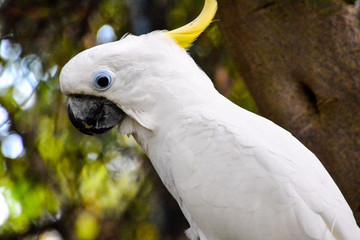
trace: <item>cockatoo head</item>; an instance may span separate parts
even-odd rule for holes
[[[217,9],[216,0],[206,0],[204,9],[197,19],[187,25],[172,31],[156,31],[145,35],[137,36],[129,35],[116,42],[100,45],[81,52],[69,61],[63,68],[60,75],[60,86],[63,93],[69,96],[68,107],[68,112],[71,122],[82,132],[89,135],[103,133],[119,124],[125,119],[129,117],[146,129],[152,130],[160,118],[164,117],[169,108],[176,108],[199,100],[202,92],[213,88],[211,82],[188,55],[185,50],[208,25],[211,21]],[[191,95],[190,99],[187,95]]]

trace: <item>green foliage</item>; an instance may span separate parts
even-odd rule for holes
[[[228,67],[228,71],[230,76],[231,76],[235,79],[228,95],[229,100],[230,100],[236,104],[252,112],[253,112],[257,113],[258,111],[257,107],[246,86],[245,83],[236,71],[231,60],[229,60]]]
[[[99,224],[97,218],[89,212],[83,211],[78,216],[75,223],[75,231],[76,235],[79,240],[90,240],[97,239],[97,238],[99,234]]]

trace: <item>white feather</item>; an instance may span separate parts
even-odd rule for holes
[[[220,96],[209,96],[208,104],[186,108],[172,120],[171,128],[164,127],[148,144],[148,154],[158,172],[166,185],[172,189],[182,209],[190,214],[188,218],[190,225],[194,224],[205,235],[207,240],[241,239],[360,239],[360,233],[350,209],[338,188],[317,158],[290,134],[270,121],[239,108]],[[161,168],[166,165],[167,171]]]

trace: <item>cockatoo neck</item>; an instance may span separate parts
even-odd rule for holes
[[[181,85],[171,86],[171,79],[169,79],[168,89],[161,89],[156,98],[150,97],[146,97],[146,92],[142,97],[148,100],[138,104],[147,109],[148,110],[141,112],[137,111],[135,112],[124,110],[128,113],[128,117],[124,120],[119,129],[122,134],[132,134],[147,154],[148,144],[150,140],[157,137],[160,133],[169,132],[176,126],[179,121],[187,121],[190,111],[200,112],[206,109],[212,109],[222,97],[213,86],[210,80],[200,69],[200,72],[197,79],[194,79],[194,76],[189,76],[190,80],[188,79],[185,81],[194,81],[191,86],[185,84]],[[207,84],[202,84],[201,81],[207,82]],[[166,84],[161,87],[167,87]]]

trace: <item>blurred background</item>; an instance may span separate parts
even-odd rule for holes
[[[62,66],[73,56],[83,50],[96,45],[117,40],[127,33],[138,35],[156,30],[173,29],[188,23],[200,13],[204,0],[81,0],[77,1],[51,0],[0,0],[0,217],[0,239],[52,240],[71,239],[90,240],[94,239],[149,240],[162,240],[185,239],[184,230],[188,227],[177,205],[164,188],[146,157],[131,137],[120,136],[115,129],[105,135],[90,137],[79,133],[68,120],[66,109],[66,98],[60,92],[58,78]],[[199,38],[188,52],[211,78],[219,91],[236,103],[256,113],[256,107],[243,82],[235,71],[231,60],[225,49],[215,20]]]

